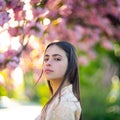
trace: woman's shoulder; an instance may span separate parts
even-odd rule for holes
[[[78,101],[74,94],[72,90],[72,85],[71,84],[68,86],[64,87],[61,91],[61,96],[60,94],[61,100],[61,101],[74,102],[78,102]]]
[[[66,94],[64,94],[61,98],[58,104],[56,104],[53,108],[52,106],[52,110],[50,114],[50,118],[52,118],[49,120],[55,120],[59,118],[61,120],[67,120],[65,119],[69,120],[67,119],[72,120],[78,120],[79,118],[79,117],[81,113],[81,108],[80,104],[74,96],[70,95],[66,96]],[[72,100],[71,100],[68,98],[72,98]],[[78,118],[78,119],[76,119],[74,118]]]
[[[68,108],[70,110],[77,111],[81,111],[81,106],[79,101],[77,100],[75,99],[77,98],[72,98],[71,100],[62,98],[61,99],[58,105],[62,107]]]
[[[79,117],[81,113],[81,108],[79,104],[78,105],[78,101],[77,104],[73,102],[65,100],[61,100],[58,104],[53,107],[50,113],[50,120],[57,120],[59,118],[61,120],[75,120],[75,117],[76,118],[80,118]],[[77,119],[76,119],[76,120],[79,120]]]
[[[62,89],[60,99],[60,103],[58,103],[62,106],[66,105],[65,106],[67,107],[68,105],[68,108],[77,109],[81,109],[81,107],[80,103],[73,93],[72,89],[72,85],[70,85]]]

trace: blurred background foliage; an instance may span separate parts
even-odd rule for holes
[[[96,60],[90,62],[89,65],[85,66],[80,66],[80,72],[81,90],[81,98],[83,110],[83,119],[86,120],[109,120],[119,120],[120,118],[120,81],[118,76],[120,75],[119,72],[119,68],[120,64],[119,57],[115,56],[114,51],[109,51],[109,52],[99,46],[96,46],[96,50],[99,54]]]

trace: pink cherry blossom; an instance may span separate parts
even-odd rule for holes
[[[9,13],[5,11],[1,12],[0,13],[0,26],[3,27],[3,25],[9,21],[10,20]]]
[[[2,70],[6,68],[7,67],[10,69],[12,69],[18,66],[19,62],[19,58],[15,55],[17,55],[17,52],[14,50],[9,50],[3,53],[0,53],[0,70]]]
[[[20,62],[18,57],[14,56],[7,64],[7,68],[11,70],[16,68],[17,66],[18,68],[19,62]]]
[[[41,39],[43,44],[46,41],[53,41],[54,39],[65,40],[71,42],[76,46],[77,46],[80,51],[87,54],[87,58],[92,59],[96,58],[96,53],[94,49],[93,49],[96,44],[99,43],[108,50],[112,49],[111,43],[112,45],[111,40],[115,39],[119,40],[120,36],[119,26],[119,22],[120,4],[119,0],[106,1],[96,0],[50,0],[46,1],[38,0],[31,0],[27,1],[19,0],[0,0],[0,27],[4,29],[7,25],[8,31],[8,33],[12,36],[19,38],[20,45],[22,45],[24,38],[28,38],[28,40],[31,35],[33,35]],[[18,52],[13,53],[6,50],[5,55],[5,60],[10,60],[17,55]],[[14,25],[14,21],[19,26],[13,27],[9,27],[12,26],[11,23],[12,19]],[[29,12],[30,9],[31,19],[25,19],[27,18],[26,13],[30,13]],[[45,17],[46,18],[50,20],[49,24],[44,24]],[[108,16],[111,15],[112,19]],[[9,21],[10,17],[13,18]],[[8,21],[8,24],[4,24],[7,23]],[[2,59],[1,60],[4,62]]]
[[[6,4],[5,0],[0,0],[0,12],[5,10]]]
[[[47,4],[46,5],[47,8],[51,10],[54,10],[58,8],[58,4],[63,0],[48,0]]]
[[[23,10],[24,4],[24,2],[19,2],[19,3],[14,9],[13,8],[14,12],[15,17],[14,15],[15,20],[18,20],[19,21],[24,19],[25,17],[25,11]]]
[[[16,36],[23,34],[23,28],[19,26],[17,27],[9,27],[8,31],[10,35],[15,37]]]
[[[102,40],[102,43],[101,43],[104,48],[108,50],[113,50],[113,46],[111,42],[110,41],[106,39],[107,40]]]
[[[70,29],[68,31],[67,29],[68,35],[68,39],[74,44],[76,44],[79,40],[77,35],[75,31]]]
[[[85,29],[81,26],[77,25],[75,25],[74,28],[75,33],[78,40],[80,40],[82,37],[84,30]]]
[[[64,5],[60,7],[59,11],[60,15],[62,15],[64,17],[69,16],[72,12],[72,6],[70,5]]]
[[[38,3],[42,1],[40,0],[30,0],[30,4],[33,5]]]
[[[0,64],[4,62],[5,58],[4,53],[0,53]]]
[[[15,19],[16,20],[21,21],[19,20],[24,20],[26,12],[24,11],[15,11],[15,17],[14,15]]]
[[[75,4],[77,0],[62,0],[63,2],[63,4],[72,5],[74,6],[74,2]]]
[[[83,33],[83,28],[81,26],[75,25],[72,31],[72,29],[68,29],[67,28],[66,33],[68,33],[68,37],[71,42],[76,45],[77,45],[77,44],[82,37]]]
[[[46,40],[52,41],[58,39],[58,33],[55,31],[51,31],[53,30],[49,31],[49,34],[44,35],[43,39],[42,39],[44,43]]]
[[[44,32],[43,27],[40,23],[31,22],[25,29],[26,34],[31,35],[33,35],[37,37],[41,37],[43,34],[43,30]]]
[[[10,10],[10,8],[14,9],[17,5],[19,0],[7,0],[7,6]]]
[[[88,3],[93,4],[97,4],[99,0],[87,0]]]
[[[9,50],[4,53],[6,59],[10,60],[12,58],[17,54],[17,51],[13,50]]]
[[[89,63],[89,61],[87,57],[85,56],[80,56],[78,59],[78,63],[81,65],[87,66]]]
[[[94,60],[95,58],[96,60],[97,54],[95,51],[91,50],[89,50],[88,53],[89,58]]]
[[[67,27],[66,27],[66,20],[64,18],[63,19],[62,18],[59,18],[57,20],[58,23],[57,24],[56,26],[53,23],[49,26],[49,31],[50,31],[50,33],[53,33],[54,30],[54,33],[56,33],[58,39],[65,39],[67,37]],[[65,35],[64,33],[66,33]],[[55,34],[54,35],[55,35]]]
[[[114,32],[115,38],[119,39],[120,37],[120,30],[114,29]]]
[[[44,9],[40,7],[36,7],[38,8],[32,8],[32,11],[34,18],[39,17],[46,17],[47,16],[49,12],[47,8],[46,10],[44,7]]]

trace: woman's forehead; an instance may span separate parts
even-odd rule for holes
[[[54,54],[64,56],[62,55],[66,55],[65,51],[58,46],[57,45],[53,45],[49,47],[48,47],[45,53],[46,56],[46,54],[49,55],[53,55]]]

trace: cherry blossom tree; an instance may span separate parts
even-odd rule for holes
[[[20,92],[23,92],[32,98],[34,96],[33,90],[31,93],[31,88],[26,87],[23,91],[25,80],[30,82],[34,80],[38,82],[40,76],[42,65],[43,52],[46,45],[50,42],[57,40],[65,40],[72,43],[78,51],[79,58],[78,61],[83,68],[85,67],[81,65],[89,65],[89,60],[94,60],[101,54],[97,52],[95,48],[100,47],[104,49],[109,53],[115,49],[115,55],[120,56],[120,44],[114,44],[115,42],[120,43],[120,0],[0,0],[0,90],[0,97],[5,94],[5,90],[8,92],[9,97],[9,93],[17,88],[19,95],[17,96],[21,97]],[[114,92],[110,93],[109,99],[113,98],[117,99],[117,97],[115,98],[115,93],[119,92],[119,80],[118,76],[114,76],[114,72],[119,72],[120,67],[118,65],[111,68],[111,64],[104,58],[104,64],[101,72],[105,71],[104,78],[103,82],[107,84],[110,80],[113,85],[112,89]],[[95,86],[99,78],[98,73],[95,75],[95,79],[92,75],[93,82],[90,81],[90,74],[88,69],[94,70],[93,65],[87,67],[88,73],[84,70],[81,72],[85,73],[85,77],[81,78],[85,81],[81,81],[84,83],[88,83],[84,80],[89,79],[88,84],[94,82]],[[24,76],[27,76],[27,80],[25,78],[23,83],[23,73],[27,73]],[[100,97],[97,92],[99,88],[95,89],[97,97]],[[100,90],[104,91],[103,83]],[[96,71],[99,63],[97,60],[98,64],[94,66],[96,67],[95,70]],[[91,94],[85,87],[85,91],[87,90],[87,93],[91,95]],[[117,85],[118,90],[113,86]],[[22,86],[22,90],[18,88]],[[109,113],[111,114],[115,112],[113,111]],[[109,74],[108,69],[111,69]],[[30,72],[30,78],[28,78]],[[112,74],[113,75],[112,80],[111,79]],[[94,75],[94,71],[92,72]],[[100,84],[100,82],[97,83]],[[93,89],[90,90],[93,91]],[[85,104],[86,107],[86,101]]]
[[[120,44],[114,44],[114,42],[120,42],[120,27],[119,29],[120,21],[120,0],[0,0],[0,87],[1,91],[0,92],[0,96],[2,96],[2,90],[4,96],[5,90],[8,92],[8,96],[12,94],[10,92],[16,89],[20,91],[17,94],[23,91],[28,95],[29,96],[34,96],[32,92],[26,86],[25,91],[23,83],[28,80],[23,79],[23,75],[33,75],[31,79],[35,81],[35,83],[39,79],[41,71],[42,65],[43,52],[46,45],[50,42],[57,40],[65,40],[72,43],[78,51],[79,56],[78,60],[81,66],[84,65],[89,65],[90,61],[96,59],[99,55],[95,48],[100,47],[104,49],[109,52],[115,50],[115,55],[120,56]],[[18,86],[22,86],[22,91],[20,90]],[[110,80],[108,76],[106,75],[108,78]],[[22,95],[18,95],[19,97]]]
[[[0,70],[7,68],[11,70],[15,69],[19,64],[21,62],[23,70],[27,71],[31,68],[32,69],[36,68],[35,72],[40,68],[41,64],[41,59],[43,50],[45,45],[49,42],[56,40],[65,40],[70,42],[75,45],[78,50],[82,53],[79,58],[79,62],[85,65],[89,63],[89,59],[96,59],[97,54],[94,48],[98,43],[103,47],[108,50],[113,50],[113,41],[119,41],[120,37],[120,31],[119,27],[120,21],[120,1],[118,0],[60,0],[25,0],[27,1],[21,0],[0,0],[0,34],[7,33],[3,36],[9,41],[9,45],[7,47],[3,47],[2,44],[4,41],[4,39],[1,40],[0,49]],[[16,39],[16,43],[15,43],[17,47],[13,49],[13,39]],[[20,60],[22,53],[22,59]]]

